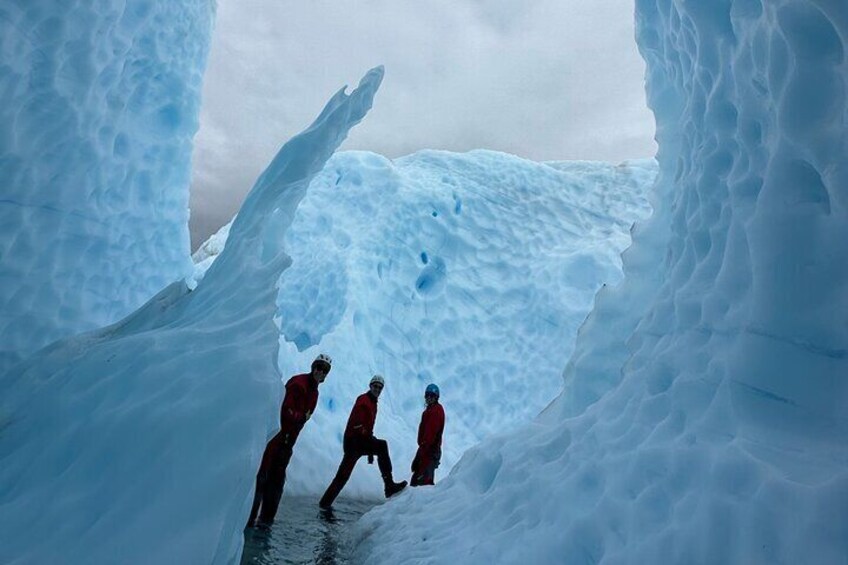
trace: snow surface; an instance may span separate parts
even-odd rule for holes
[[[280,366],[283,376],[304,371],[319,351],[330,352],[336,364],[320,390],[319,407],[301,435],[288,471],[286,493],[320,495],[334,476],[342,451],[341,439],[353,400],[366,389],[371,375],[378,372],[387,378],[374,433],[388,439],[398,477],[406,477],[415,450],[425,385],[437,381],[448,417],[439,476],[445,476],[461,453],[485,437],[512,428],[536,415],[562,388],[561,375],[579,327],[589,311],[599,286],[620,280],[620,252],[629,244],[631,224],[649,212],[645,193],[655,178],[656,164],[652,159],[615,165],[593,162],[538,163],[490,150],[462,154],[428,150],[395,160],[365,152],[337,153],[313,181],[281,243],[294,262],[281,276],[278,313],[282,336]],[[382,484],[377,471],[363,463],[356,468],[343,496],[382,498]],[[230,225],[226,225],[194,254],[199,278],[225,244]]]
[[[53,340],[111,323],[135,310],[164,286],[189,274],[188,195],[192,138],[197,129],[202,74],[208,52],[214,8],[210,0],[82,1],[63,8],[51,0],[28,0],[24,2],[4,2],[0,8],[0,168],[3,193],[0,206],[0,372]]]
[[[165,288],[144,306],[117,324],[55,343],[0,376],[0,455],[0,533],[0,563],[225,563],[237,560],[242,544],[242,529],[251,504],[254,477],[267,436],[276,422],[283,384],[276,367],[278,329],[273,323],[277,290],[274,283],[290,262],[278,243],[311,179],[369,109],[384,72],[379,68],[370,71],[349,96],[340,90],[308,129],[288,142],[258,180],[232,226],[228,245],[193,292],[181,280]]]
[[[449,477],[432,489],[416,489],[367,514],[360,522],[359,558],[366,563],[844,563],[848,555],[848,305],[848,104],[847,13],[844,0],[744,0],[709,2],[638,0],[637,39],[648,66],[648,102],[656,114],[660,169],[652,219],[634,231],[634,244],[624,255],[626,280],[617,288],[601,291],[566,370],[564,392],[531,425],[482,442],[463,456]]]

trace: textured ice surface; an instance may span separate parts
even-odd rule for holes
[[[268,434],[275,427],[282,388],[276,365],[278,330],[273,322],[278,274],[291,263],[278,244],[309,182],[368,109],[382,78],[382,68],[371,70],[349,96],[340,90],[308,130],[290,140],[260,177],[233,223],[229,244],[193,292],[181,281],[171,284],[136,312],[115,325],[54,343],[0,377],[0,453],[3,459],[0,468],[0,563],[225,563],[237,560],[257,466]]]
[[[200,88],[211,32],[213,5],[209,0],[115,0],[74,2],[72,8],[50,0],[30,0],[0,4],[0,216],[0,372],[19,359],[58,338],[111,323],[128,314],[168,284],[189,273],[188,199],[191,139],[197,129]]]
[[[384,375],[388,384],[381,397],[376,434],[387,438],[399,476],[405,476],[414,453],[425,385],[438,382],[448,419],[441,476],[445,475],[463,451],[481,439],[531,419],[562,389],[561,373],[599,285],[620,280],[620,253],[628,244],[631,224],[648,213],[646,193],[656,174],[656,162],[649,160],[612,165],[598,162],[537,163],[494,151],[458,153],[426,151],[392,161],[370,152],[346,152],[335,155],[313,182],[282,242],[294,263],[281,276],[278,315],[283,338],[280,367],[284,376],[305,370],[318,351],[328,351],[335,360],[333,371],[322,386],[318,409],[301,435],[288,473],[287,492],[320,494],[331,480],[341,455],[341,438],[353,400],[364,391],[373,372]],[[344,495],[381,496],[382,487],[377,470],[364,464],[358,466]],[[227,225],[195,253],[199,271],[212,260],[226,238]]]
[[[601,291],[566,371],[565,391],[531,426],[480,444],[465,454],[449,477],[431,490],[402,493],[396,501],[366,515],[361,524],[360,556],[365,562],[558,563],[844,563],[848,554],[848,279],[848,113],[847,11],[844,0],[743,0],[712,2],[638,0],[636,34],[648,67],[648,101],[656,116],[660,169],[652,219],[634,232],[634,244],[624,255],[626,280],[617,288]]]

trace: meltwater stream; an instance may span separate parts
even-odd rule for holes
[[[241,561],[241,565],[316,564],[326,565],[350,563],[352,544],[349,534],[352,523],[373,506],[375,502],[340,498],[336,500],[331,511],[319,510],[316,498],[304,496],[283,497],[274,525],[268,530],[253,528],[246,530],[244,550]]]

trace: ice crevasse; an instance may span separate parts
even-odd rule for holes
[[[848,283],[848,10],[841,0],[636,1],[637,41],[647,64],[647,100],[656,116],[660,171],[653,200],[654,216],[635,230],[633,244],[624,254],[625,280],[617,288],[601,290],[565,371],[563,392],[531,425],[471,449],[433,492],[413,495],[405,506],[371,511],[360,523],[359,557],[365,562],[435,562],[843,563],[848,552]]]

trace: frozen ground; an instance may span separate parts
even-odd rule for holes
[[[353,549],[352,524],[375,503],[371,501],[360,501],[343,498],[337,500],[330,511],[319,510],[316,496],[285,496],[277,516],[277,524],[271,529],[254,528],[246,530],[244,551],[240,561],[241,565],[345,565],[351,562]]]

